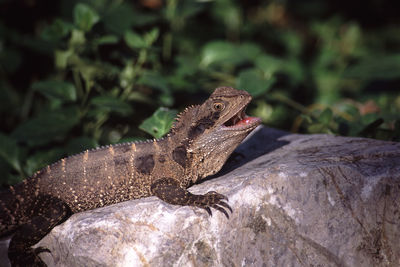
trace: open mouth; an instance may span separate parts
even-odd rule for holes
[[[245,114],[246,106],[245,106],[236,114],[223,124],[227,129],[238,130],[254,128],[260,124],[261,124],[261,119],[257,117],[250,117]]]

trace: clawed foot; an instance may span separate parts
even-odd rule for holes
[[[229,215],[227,211],[228,210],[229,210],[231,214],[233,212],[231,207],[223,200],[228,201],[227,197],[221,194],[214,191],[210,191],[204,195],[199,195],[200,199],[194,203],[196,207],[197,206],[200,207],[206,210],[211,217],[212,215],[211,207],[221,212],[229,219]]]
[[[229,219],[229,215],[227,211],[228,209],[232,214],[232,208],[224,201],[228,201],[227,197],[214,191],[210,191],[204,195],[195,195],[191,193],[185,188],[181,187],[178,181],[174,179],[170,178],[165,178],[155,181],[151,186],[151,190],[153,194],[168,203],[176,205],[190,206],[194,206],[202,208],[206,210],[210,216],[212,216],[211,207],[221,212]]]

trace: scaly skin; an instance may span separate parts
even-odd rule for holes
[[[9,247],[8,256],[13,266],[46,266],[37,255],[48,250],[44,248],[33,249],[30,247],[39,241],[57,225],[66,220],[71,214],[129,200],[155,195],[167,203],[199,207],[205,209],[211,216],[211,207],[230,217],[227,211],[233,211],[226,202],[227,198],[219,193],[212,191],[204,195],[193,195],[186,188],[201,179],[219,171],[229,156],[245,137],[261,123],[259,118],[245,117],[244,110],[251,100],[251,96],[246,92],[227,87],[219,87],[202,105],[186,108],[179,116],[169,134],[162,139],[136,143],[127,143],[102,147],[65,158],[37,172],[31,177],[3,192],[0,196],[0,236],[14,233]]]

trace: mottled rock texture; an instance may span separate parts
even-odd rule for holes
[[[400,266],[400,143],[387,142],[362,138],[349,138],[326,135],[296,135],[267,128],[260,127],[237,151],[218,175],[190,189],[192,193],[203,193],[213,190],[226,195],[233,210],[229,220],[221,213],[214,210],[212,218],[203,210],[190,207],[172,206],[154,197],[131,201],[74,215],[55,229],[38,244],[50,249],[52,253],[42,253],[43,260],[50,266]]]

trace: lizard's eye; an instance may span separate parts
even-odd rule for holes
[[[224,103],[220,102],[217,102],[213,104],[213,107],[215,111],[222,111],[225,107]]]

